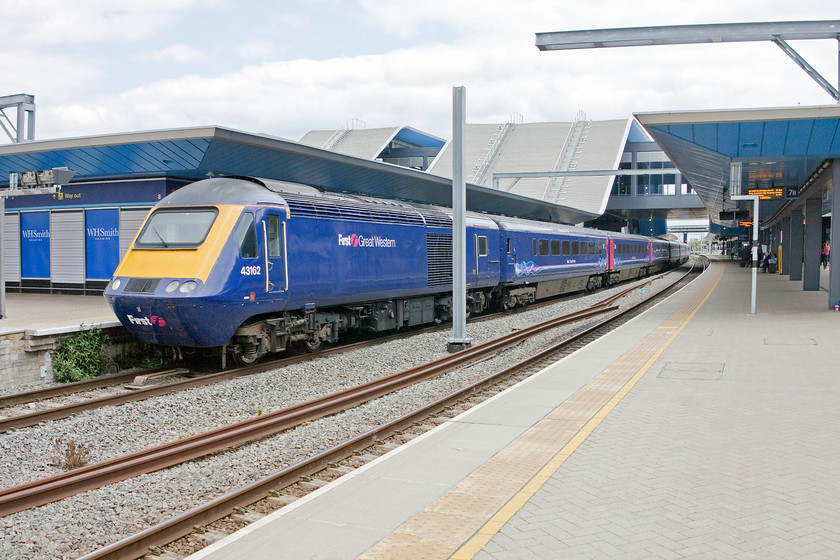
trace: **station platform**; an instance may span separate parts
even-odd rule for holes
[[[826,310],[825,291],[803,292],[801,283],[776,274],[758,274],[757,314],[750,314],[751,270],[721,259],[688,287],[594,343],[394,451],[189,557],[194,560],[447,558],[493,560],[533,558],[834,558],[840,555],[840,445],[840,409],[837,405],[840,314]]]
[[[6,293],[6,315],[0,321],[0,335],[30,331],[34,334],[54,334],[78,330],[80,325],[99,325],[104,328],[121,325],[103,296],[18,293]]]

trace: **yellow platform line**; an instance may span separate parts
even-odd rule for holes
[[[463,560],[473,558],[556,472],[565,461],[588,437],[650,368],[699,310],[711,294],[723,275],[723,266],[716,266],[715,276],[708,284],[636,345],[584,387],[453,488],[359,557],[364,560],[449,558]]]

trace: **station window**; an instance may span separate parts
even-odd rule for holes
[[[546,239],[540,239],[539,242],[539,255],[544,256],[549,255],[549,241]]]
[[[478,256],[483,257],[488,255],[487,238],[486,236],[477,236],[477,248]]]
[[[551,248],[550,246],[552,256],[557,256],[561,254],[560,249],[561,248],[559,240],[551,240]]]
[[[239,245],[240,256],[243,258],[257,258],[257,250],[256,229],[254,223],[254,218],[253,214],[247,212],[242,214],[235,230],[236,238]]]

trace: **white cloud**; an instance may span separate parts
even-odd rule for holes
[[[254,59],[254,58],[263,59],[275,53],[275,47],[270,41],[251,41],[236,46],[235,49],[236,54],[243,58]]]
[[[146,53],[141,53],[136,56],[137,60],[148,62],[192,62],[206,59],[206,55],[199,50],[189,45],[183,44],[175,44],[162,49]]]
[[[201,0],[144,0],[140,2],[133,0],[85,0],[77,3],[64,0],[5,0],[1,6],[4,30],[15,30],[14,36],[25,36],[27,45],[56,45],[64,43],[89,43],[107,39],[132,40],[149,37],[162,28],[172,23],[179,13]]]
[[[778,0],[746,1],[730,7],[719,0],[690,4],[641,0],[635,4],[610,0],[594,5],[578,4],[570,11],[567,2],[494,2],[427,0],[419,8],[415,1],[395,0],[384,3],[360,0],[380,25],[406,35],[422,33],[425,25],[444,25],[460,31],[451,43],[429,43],[379,54],[321,60],[301,59],[253,64],[218,76],[189,75],[167,80],[155,80],[113,95],[98,95],[88,99],[39,98],[38,134],[40,138],[214,124],[297,139],[310,129],[339,128],[351,117],[364,120],[369,128],[406,124],[446,138],[451,134],[451,86],[467,86],[467,122],[503,122],[516,110],[529,122],[571,120],[580,108],[592,119],[628,118],[635,112],[831,103],[831,99],[776,47],[768,43],[757,43],[541,52],[534,46],[534,32],[579,28],[751,20],[760,6],[763,20],[824,19],[813,12],[830,7],[828,0],[815,1],[813,7],[797,6],[802,15],[794,16],[788,3]],[[833,82],[836,75],[836,43],[829,41],[804,44],[800,52]],[[259,58],[270,55],[273,43],[256,40],[236,45],[218,41],[217,48]],[[95,77],[95,70],[68,60],[68,67]],[[178,45],[184,57],[194,56],[197,51],[186,42]],[[730,12],[732,18],[713,17]],[[16,75],[13,67],[2,74]]]

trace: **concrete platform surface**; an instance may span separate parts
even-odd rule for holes
[[[41,335],[56,334],[70,330],[77,330],[80,324],[107,327],[116,326],[120,324],[104,297],[100,296],[12,293],[6,293],[6,316],[0,319],[0,335],[30,331]]]
[[[825,292],[806,292],[785,276],[760,274],[757,314],[749,314],[751,270],[720,261],[697,282],[597,342],[410,443],[194,555],[190,559],[476,558],[480,559],[569,558],[836,558],[840,552],[840,511],[840,413],[835,401],[840,389],[840,313],[826,311]]]

